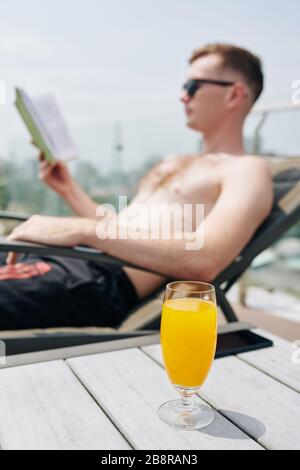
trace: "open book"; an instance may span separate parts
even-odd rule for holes
[[[16,88],[16,99],[15,104],[29,131],[35,144],[44,154],[48,161],[53,162],[56,160],[68,160],[77,156],[77,152],[70,135],[67,126],[57,103],[53,95],[47,94],[32,98],[22,89]]]

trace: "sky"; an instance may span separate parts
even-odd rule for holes
[[[149,155],[191,151],[197,148],[198,136],[185,128],[184,116],[179,101],[179,92],[185,77],[188,58],[194,49],[206,43],[219,41],[233,43],[250,49],[263,59],[266,78],[266,90],[260,101],[260,106],[272,103],[291,103],[292,82],[300,79],[300,2],[296,0],[285,2],[274,0],[252,0],[247,2],[240,0],[212,0],[205,2],[198,0],[81,0],[43,0],[11,0],[7,2],[1,0],[0,53],[0,80],[6,84],[6,105],[0,105],[0,157],[15,148],[21,148],[25,158],[34,152],[27,143],[28,135],[13,105],[15,85],[23,87],[32,95],[50,91],[55,94],[79,149],[80,158],[92,161],[105,171],[111,167],[114,123],[121,122],[124,145],[124,167],[136,166]],[[300,153],[299,113],[294,113],[289,122],[282,115],[273,119],[265,138],[270,149]]]

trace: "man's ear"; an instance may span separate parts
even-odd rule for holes
[[[227,109],[229,110],[233,110],[240,106],[243,101],[248,97],[249,93],[245,85],[241,82],[237,82],[228,90],[227,103]]]

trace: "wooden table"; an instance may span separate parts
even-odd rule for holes
[[[257,332],[272,338],[275,343],[274,348],[243,354],[239,356],[216,360],[207,382],[199,394],[202,400],[216,410],[215,422],[209,428],[194,432],[178,431],[166,425],[158,418],[157,409],[163,402],[178,397],[163,369],[158,336],[93,345],[22,356],[20,366],[20,357],[11,358],[6,367],[0,370],[0,449],[85,449],[120,450],[137,449],[150,450],[163,449],[177,450],[216,449],[300,449],[300,365],[293,364],[291,358],[293,351],[290,343],[259,330]]]

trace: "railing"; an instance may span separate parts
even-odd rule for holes
[[[274,104],[267,106],[263,106],[255,108],[251,113],[251,115],[259,115],[260,117],[259,121],[254,131],[253,146],[253,153],[255,154],[259,152],[259,146],[261,133],[262,129],[266,123],[270,115],[271,114],[275,114],[287,112],[291,112],[300,111],[300,105],[287,104],[283,104],[277,103],[279,104]]]
[[[251,115],[259,115],[260,118],[256,126],[254,131],[253,142],[253,150],[252,148],[254,154],[259,153],[259,147],[261,134],[262,130],[268,119],[270,115],[282,113],[287,112],[293,112],[300,111],[300,105],[286,104],[273,104],[268,106],[263,106],[255,108],[251,113]],[[239,301],[241,305],[246,306],[247,288],[252,284],[248,282],[249,276],[249,270],[244,273],[244,274],[240,279],[238,283],[239,287]],[[300,148],[299,151],[300,154]]]

